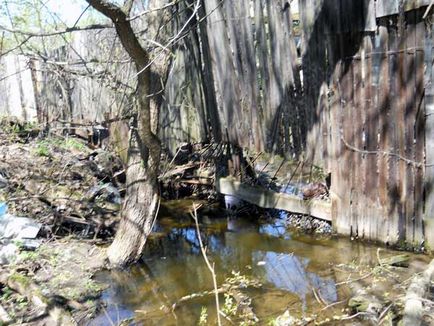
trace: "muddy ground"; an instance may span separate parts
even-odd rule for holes
[[[4,236],[0,231],[0,324],[29,324],[33,325],[70,324],[85,324],[99,308],[98,298],[104,286],[93,280],[94,273],[105,268],[105,249],[112,240],[119,218],[120,207],[125,190],[125,175],[123,162],[110,151],[93,147],[86,139],[58,134],[47,134],[32,125],[0,120],[0,208],[7,207],[7,214],[0,217],[14,223],[16,218],[26,217],[40,229],[35,239],[24,239],[14,236]],[[186,158],[182,148],[171,162],[163,160],[160,179],[163,198],[176,198],[192,196],[214,199],[216,194],[211,190],[213,172],[196,158],[192,161]],[[193,148],[187,147],[187,155],[191,154]]]
[[[119,212],[124,184],[123,165],[119,158],[107,151],[89,147],[86,141],[72,137],[55,136],[43,137],[31,127],[2,121],[0,132],[0,203],[7,204],[8,218],[27,217],[39,224],[40,230],[35,240],[3,237],[0,241],[0,250],[8,246],[8,251],[2,253],[0,288],[0,324],[12,323],[38,325],[51,325],[57,320],[63,320],[62,324],[83,324],[85,320],[91,318],[97,307],[94,300],[101,294],[102,286],[93,280],[94,273],[104,267],[104,250],[114,233],[114,229],[119,218]]]

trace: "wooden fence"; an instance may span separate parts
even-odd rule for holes
[[[433,140],[430,129],[430,117],[426,114],[427,94],[431,90],[432,52],[432,33],[430,20],[423,19],[428,3],[420,3],[395,8],[387,6],[387,1],[376,1],[367,0],[351,3],[344,1],[325,1],[317,7],[307,0],[302,10],[302,18],[315,17],[314,24],[305,24],[304,37],[309,40],[306,44],[306,56],[311,67],[304,79],[313,81],[312,72],[323,85],[306,90],[306,100],[317,99],[316,120],[311,132],[315,137],[316,146],[310,147],[332,174],[333,213],[334,225],[339,233],[390,243],[406,243],[411,246],[421,246],[427,238],[430,245],[434,244],[430,238],[433,232],[430,226],[432,198],[430,170],[431,154],[429,149]]]
[[[165,101],[160,111],[161,139],[172,152],[183,141],[216,141],[225,140],[245,148],[284,154],[288,157],[301,157],[321,166],[332,175],[332,206],[333,224],[339,233],[390,243],[405,242],[412,246],[427,245],[434,246],[434,128],[433,41],[432,12],[424,16],[430,0],[389,1],[385,0],[300,0],[301,48],[296,47],[298,37],[293,30],[291,7],[287,1],[250,0],[246,1],[203,0],[198,14],[191,20],[192,0],[184,0],[172,8],[183,14],[177,16],[179,27],[190,18],[190,28],[177,45],[165,92]],[[70,116],[77,120],[93,117],[90,121],[102,119],[105,111],[110,111],[110,116],[117,115],[125,104],[122,94],[115,93],[96,79],[91,80],[76,75],[71,94]],[[129,80],[128,73],[132,70],[118,63],[111,68],[113,74],[123,74],[122,79]],[[48,104],[39,103],[49,113]],[[52,99],[55,105],[60,99]]]
[[[406,243],[411,246],[434,244],[434,231],[430,226],[432,199],[432,145],[431,116],[425,112],[431,90],[432,46],[431,12],[423,19],[430,1],[382,1],[308,0],[300,1],[300,17],[302,29],[301,66],[297,66],[297,54],[291,19],[291,7],[280,1],[251,0],[238,2],[206,0],[204,13],[207,17],[206,51],[202,51],[203,62],[211,62],[211,77],[202,82],[213,84],[221,135],[232,143],[259,150],[280,151],[287,155],[302,155],[313,163],[321,165],[332,174],[333,224],[339,233],[389,243]]]

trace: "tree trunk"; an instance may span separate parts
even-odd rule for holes
[[[156,209],[158,205],[158,189],[156,172],[152,173],[144,167],[139,142],[137,139],[137,133],[133,131],[130,142],[128,161],[128,168],[126,174],[127,189],[123,208],[121,221],[114,240],[108,250],[108,257],[111,264],[116,265],[124,265],[138,260],[143,250],[147,237],[151,231],[153,223],[153,218],[156,213]]]
[[[132,123],[127,171],[127,189],[120,224],[114,240],[108,250],[108,259],[112,265],[121,266],[135,262],[139,259],[146,241],[147,236],[151,230],[156,211],[158,200],[158,188],[157,184],[158,166],[160,159],[161,148],[159,139],[152,130],[151,113],[149,99],[151,74],[149,69],[144,69],[150,64],[149,54],[140,44],[127,18],[132,5],[132,0],[127,1],[126,12],[115,4],[102,0],[86,0],[91,6],[112,20],[122,45],[134,62],[138,73],[137,80],[137,86],[135,95],[137,107],[137,119]]]

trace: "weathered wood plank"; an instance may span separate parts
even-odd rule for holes
[[[387,16],[395,15],[399,13],[399,1],[388,1],[382,0],[380,1],[376,1],[376,18]],[[429,5],[431,2],[431,0],[406,0],[405,3],[404,10],[407,11],[413,10]]]
[[[425,60],[426,67],[425,80],[425,114],[426,118],[425,123],[425,156],[426,163],[424,188],[425,190],[425,214],[424,219],[425,237],[427,242],[427,246],[432,250],[434,247],[434,140],[434,80],[433,57],[433,47],[434,25],[427,31]]]
[[[364,137],[363,133],[365,113],[364,110],[364,99],[363,70],[362,59],[364,65],[365,56],[363,44],[357,53],[357,58],[352,60],[353,76],[353,92],[354,102],[352,110],[352,114],[349,118],[348,123],[352,120],[352,128],[348,128],[348,136],[345,137],[347,142],[359,150],[363,149],[364,145]],[[364,203],[360,202],[363,200],[363,187],[365,180],[365,159],[363,153],[353,151],[348,148],[347,150],[352,157],[352,163],[350,166],[353,174],[351,179],[352,183],[350,187],[352,194],[351,200],[352,222],[353,229],[355,230],[354,235],[364,239],[365,233],[365,221],[363,209]]]
[[[342,201],[342,192],[343,188],[340,186],[342,170],[341,171],[342,150],[341,133],[340,129],[342,124],[341,111],[342,104],[341,97],[340,76],[342,68],[341,67],[341,62],[334,57],[340,52],[339,49],[340,45],[339,40],[335,35],[327,35],[328,47],[327,56],[328,62],[338,62],[334,67],[330,67],[331,79],[330,86],[331,90],[330,107],[330,113],[331,149],[329,158],[328,156],[331,175],[331,189],[332,211],[332,226],[337,232],[338,228],[338,221],[340,218],[339,211]]]
[[[419,49],[416,53],[415,64],[416,68],[415,89],[415,125],[414,129],[415,153],[414,158],[416,162],[423,162],[425,149],[424,128],[425,118],[424,75],[424,52]],[[423,228],[423,210],[424,196],[423,192],[424,174],[424,168],[423,166],[419,168],[414,168],[414,217],[415,221],[414,226],[414,241],[415,245],[421,245],[424,239]],[[427,41],[425,37],[425,22],[418,22],[416,28],[416,48],[423,47],[425,42]]]
[[[232,60],[231,48],[226,29],[225,24],[226,19],[224,15],[224,9],[217,0],[209,0],[205,2],[206,12],[209,14],[207,18],[207,32],[210,51],[211,61],[216,82],[217,101],[219,109],[222,130],[226,131],[223,135],[224,139],[228,137],[237,142],[243,139],[238,136],[241,128],[239,114],[239,109],[238,100],[240,96],[235,87],[234,64]]]
[[[399,37],[395,28],[391,27],[388,29],[389,33],[389,59],[390,105],[389,119],[390,137],[389,151],[393,153],[398,153],[399,147],[398,137],[400,100],[400,83],[398,75],[399,65],[398,57],[399,43]],[[390,224],[389,237],[391,243],[395,243],[399,240],[404,240],[405,233],[404,230],[403,211],[401,200],[400,180],[398,176],[398,159],[395,157],[389,157],[388,196],[388,201],[389,207],[388,212],[391,220]]]
[[[353,220],[354,198],[354,191],[351,180],[352,181],[358,169],[354,169],[354,153],[343,145],[342,136],[346,142],[354,142],[354,133],[353,128],[346,128],[346,126],[354,126],[354,116],[351,114],[354,109],[354,90],[353,86],[354,76],[353,66],[351,63],[352,59],[348,57],[348,47],[346,46],[351,40],[351,34],[340,34],[340,57],[342,61],[340,76],[341,82],[339,86],[341,93],[341,122],[339,125],[342,131],[342,135],[338,136],[341,148],[340,154],[339,179],[335,180],[338,184],[339,189],[338,191],[340,199],[338,210],[338,223],[337,228],[340,233],[348,235],[357,235],[357,221]]]
[[[389,72],[387,51],[388,49],[388,34],[387,27],[382,24],[379,27],[379,32],[377,36],[379,45],[379,47],[374,50],[380,54],[378,54],[380,62],[377,79],[378,81],[378,98],[376,107],[376,111],[378,115],[379,127],[379,139],[378,150],[384,152],[388,150],[390,141],[390,132],[388,114],[390,108],[389,85]],[[388,240],[389,228],[388,195],[387,187],[388,173],[388,158],[384,155],[379,155],[378,160],[378,190],[380,210],[377,216],[377,221],[378,235],[387,242]]]
[[[398,27],[398,33],[400,33],[399,50],[397,57],[397,68],[395,72],[396,74],[397,90],[396,106],[394,108],[394,118],[396,125],[396,151],[401,157],[405,157],[406,146],[405,145],[406,127],[405,114],[407,103],[406,104],[407,90],[406,51],[406,41],[407,31],[403,28]],[[409,222],[408,220],[406,203],[408,178],[407,180],[407,164],[402,160],[395,158],[397,160],[398,174],[397,182],[398,190],[398,210],[399,218],[400,236],[402,240],[407,240],[407,227]]]
[[[407,50],[404,58],[403,73],[403,83],[404,93],[402,94],[404,105],[403,109],[404,135],[404,145],[403,156],[414,161],[414,135],[415,121],[417,105],[415,101],[415,95],[416,61],[416,51],[412,50]],[[404,161],[405,171],[405,175],[403,189],[403,204],[405,207],[406,231],[406,241],[413,246],[414,243],[414,226],[415,222],[414,209],[414,179],[415,169],[413,165],[405,164]],[[405,37],[405,47],[408,49],[414,49],[416,44],[416,28],[415,21],[416,15],[414,10],[409,14]]]
[[[308,201],[296,196],[280,193],[258,187],[247,185],[230,178],[221,178],[216,181],[217,191],[221,193],[221,194],[234,196],[245,201],[263,208],[268,208],[279,209],[299,214],[309,215],[324,220],[331,221],[331,203],[326,201],[313,199]]]
[[[373,41],[374,39],[372,34],[367,34],[364,39],[365,61],[362,65],[364,66],[363,80],[365,91],[365,116],[364,141],[366,150],[373,152],[377,151],[378,141],[378,119],[376,107],[377,105],[375,74],[378,69],[378,63],[374,62],[373,47]],[[365,217],[367,225],[367,235],[369,239],[377,239],[377,225],[379,220],[377,208],[378,194],[378,180],[377,155],[372,154],[365,156],[365,181],[363,193],[366,202],[365,209]]]

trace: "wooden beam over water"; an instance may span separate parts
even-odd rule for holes
[[[331,221],[331,202],[316,199],[310,200],[304,200],[296,196],[287,194],[274,192],[274,191],[255,186],[244,184],[232,178],[228,177],[226,178],[219,178],[216,182],[217,191],[222,194],[234,196],[245,201],[263,208],[271,208],[283,210],[293,213],[309,215],[324,220]]]

